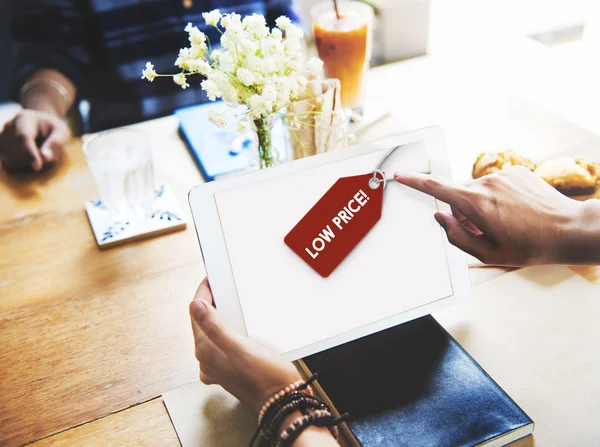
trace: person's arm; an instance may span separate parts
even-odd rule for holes
[[[23,103],[24,107],[56,113],[60,118],[64,117],[77,95],[81,95],[85,84],[84,80],[91,66],[91,58],[85,44],[87,37],[85,17],[81,9],[83,2],[76,0],[29,0],[25,2],[18,0],[11,0],[10,4],[12,13],[10,32],[15,61],[12,79],[12,94],[14,99]]]
[[[7,123],[0,134],[0,160],[4,169],[18,171],[27,169],[40,170],[47,164],[57,160],[70,134],[64,118],[75,102],[77,96],[81,94],[85,73],[91,62],[83,44],[85,40],[84,21],[76,0],[68,0],[57,2],[32,0],[25,2],[13,0],[11,4],[12,13],[11,32],[15,59],[12,90],[13,98],[22,104],[23,110]]]
[[[396,173],[395,178],[398,182],[435,197],[451,206],[452,213],[435,212],[435,218],[445,230],[451,243],[487,264],[515,266],[550,264],[600,264],[600,201],[578,202],[561,194],[529,170],[522,167],[514,167],[494,174],[487,175],[466,185],[457,185],[439,177],[414,173]]]
[[[52,114],[62,119],[66,117],[67,113],[74,104],[77,93],[76,87],[72,81],[60,72],[53,69],[48,69],[42,68],[33,72],[27,77],[20,90],[19,94],[21,105],[26,109],[35,110]]]
[[[575,217],[570,224],[565,230],[562,237],[558,240],[555,257],[556,262],[564,264],[590,265],[600,265],[600,200],[594,199],[582,203]]]
[[[200,380],[206,384],[218,384],[237,398],[257,415],[267,400],[274,394],[300,379],[300,375],[292,363],[286,361],[272,351],[230,330],[212,305],[212,295],[207,278],[200,285],[190,306],[190,313],[195,341],[195,353],[200,365]],[[339,446],[327,428],[311,426],[302,432],[293,445],[295,447],[335,447]],[[279,427],[279,434],[303,414],[297,411],[286,418]]]

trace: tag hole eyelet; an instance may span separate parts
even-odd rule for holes
[[[386,180],[385,173],[379,169],[375,169],[377,170],[372,171],[373,177],[369,180],[368,184],[371,189],[375,190],[379,188],[379,185],[383,184],[383,188],[385,189],[386,184]]]
[[[378,189],[380,183],[377,179],[373,178],[369,180],[369,187],[374,190]]]

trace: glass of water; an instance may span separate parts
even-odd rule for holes
[[[97,183],[103,204],[110,214],[111,220],[120,222],[141,221],[150,219],[155,196],[154,189],[154,179],[150,138],[145,132],[126,128],[100,132],[84,143],[83,150],[89,167]]]

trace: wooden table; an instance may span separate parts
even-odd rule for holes
[[[39,442],[53,445],[60,440],[71,446],[81,433],[86,433],[86,445],[138,444],[136,439],[156,445],[177,445],[177,439],[159,396],[165,391],[197,379],[198,369],[193,354],[193,343],[187,307],[197,285],[205,274],[192,223],[186,231],[99,252],[91,232],[83,206],[85,201],[99,196],[81,150],[81,140],[75,139],[68,146],[65,158],[57,168],[40,176],[12,177],[0,172],[0,347],[0,396],[0,445],[17,445],[47,437],[87,422],[98,420]],[[152,134],[156,177],[169,183],[184,206],[189,188],[203,180],[177,133],[177,120],[170,117],[139,126]]]
[[[101,251],[97,249],[84,211],[83,202],[99,196],[84,159],[79,138],[68,145],[64,161],[54,169],[37,176],[11,177],[0,171],[0,438],[0,445],[138,445],[178,446],[178,441],[160,397],[162,393],[198,379],[198,368],[193,353],[193,344],[187,306],[205,273],[191,219],[186,231]],[[498,118],[497,102],[475,114],[464,109],[472,123],[469,130],[456,117],[458,106],[448,107],[451,98],[463,97],[467,102],[479,101],[476,83],[463,80],[464,87],[453,83],[462,76],[445,71],[439,74],[429,58],[373,70],[370,91],[383,93],[400,78],[405,83],[394,89],[394,96],[371,94],[370,107],[392,107],[394,112],[387,122],[370,129],[364,139],[436,122],[446,127],[453,163],[461,172],[473,162],[473,152],[479,152],[484,131],[494,128],[489,123],[473,131],[474,116]],[[203,180],[178,135],[176,118],[169,117],[137,125],[152,135],[156,179],[168,182],[186,209],[188,189]],[[599,147],[596,137],[580,131],[572,142],[576,149]],[[503,272],[497,269],[475,269],[472,280],[477,283]],[[597,280],[596,270],[583,269],[591,280]],[[555,145],[548,152],[566,148]],[[535,141],[527,133],[524,142]],[[524,113],[519,103],[514,110]]]

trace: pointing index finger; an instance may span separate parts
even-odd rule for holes
[[[464,186],[455,184],[441,177],[426,174],[409,172],[397,172],[394,177],[397,182],[432,196],[439,200],[457,208],[462,209],[466,201],[465,195],[467,191]]]

